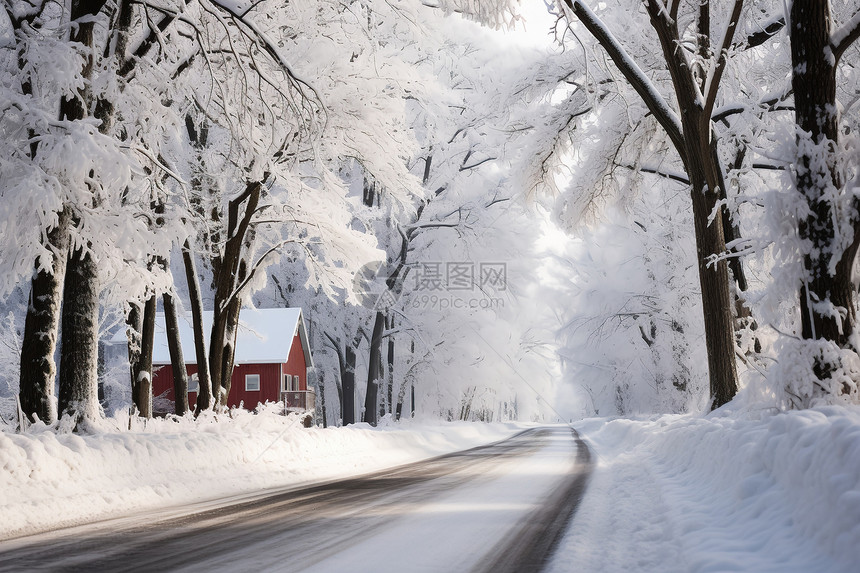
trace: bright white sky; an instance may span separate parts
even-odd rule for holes
[[[517,42],[527,46],[542,47],[554,42],[551,28],[554,23],[554,18],[548,11],[542,0],[523,0],[518,8],[524,21],[518,23],[515,30],[509,32]]]

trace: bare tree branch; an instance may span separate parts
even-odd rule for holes
[[[690,184],[689,179],[677,173],[672,173],[661,170],[659,168],[644,166],[637,166],[626,164],[617,164],[618,166],[634,171],[639,171],[645,173],[654,174],[664,178],[682,183],[686,185]]]
[[[831,35],[831,44],[836,62],[838,63],[842,55],[851,44],[860,38],[860,10],[854,16],[834,33]]]
[[[626,52],[609,31],[604,24],[585,4],[582,0],[564,0],[567,7],[582,23],[606,51],[617,67],[639,95],[647,107],[666,131],[683,159],[685,144],[680,120],[650,80]]]
[[[725,32],[716,65],[714,70],[707,81],[704,91],[705,93],[705,116],[710,117],[715,102],[722,76],[728,60],[727,54],[732,42],[736,28],[740,18],[741,9],[743,5],[743,0],[735,0],[734,6]]]
[[[757,47],[763,44],[785,27],[786,22],[784,16],[778,16],[769,22],[760,30],[748,35],[742,44],[735,44],[732,48],[739,49],[744,48],[749,49]]]

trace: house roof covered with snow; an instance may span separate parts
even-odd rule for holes
[[[275,309],[241,309],[236,344],[235,364],[274,363],[287,363],[294,337],[297,333],[304,351],[306,366],[311,367],[312,361],[301,308],[279,308]],[[165,326],[164,314],[159,312],[156,316],[155,337],[153,351],[153,365],[171,364]],[[194,344],[192,318],[190,312],[179,316],[180,337],[185,364],[197,364]],[[207,349],[213,321],[213,311],[204,311],[203,318]],[[119,336],[126,337],[123,331]]]

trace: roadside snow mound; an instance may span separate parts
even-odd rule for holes
[[[587,420],[577,427],[597,452],[597,469],[570,532],[563,541],[553,570],[604,571],[657,571],[840,572],[855,571],[860,558],[860,408],[825,407],[816,409],[768,415],[756,420],[736,414],[725,416],[665,416],[647,421],[615,420]]]
[[[372,428],[364,423],[344,428],[302,428],[298,415],[287,418],[267,410],[257,414],[235,409],[230,415],[197,419],[130,420],[122,415],[104,420],[102,427],[85,436],[36,425],[24,435],[0,431],[0,504],[4,513],[0,525],[0,539],[145,510],[365,473],[499,440],[523,429],[513,424],[437,423],[424,424],[408,421]]]

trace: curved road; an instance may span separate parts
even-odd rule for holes
[[[0,542],[0,571],[302,571],[329,572],[356,571],[539,572],[554,549],[585,490],[592,466],[591,454],[574,430],[564,427],[533,428],[499,442],[355,478],[296,489],[271,491],[263,494],[122,518]]]

